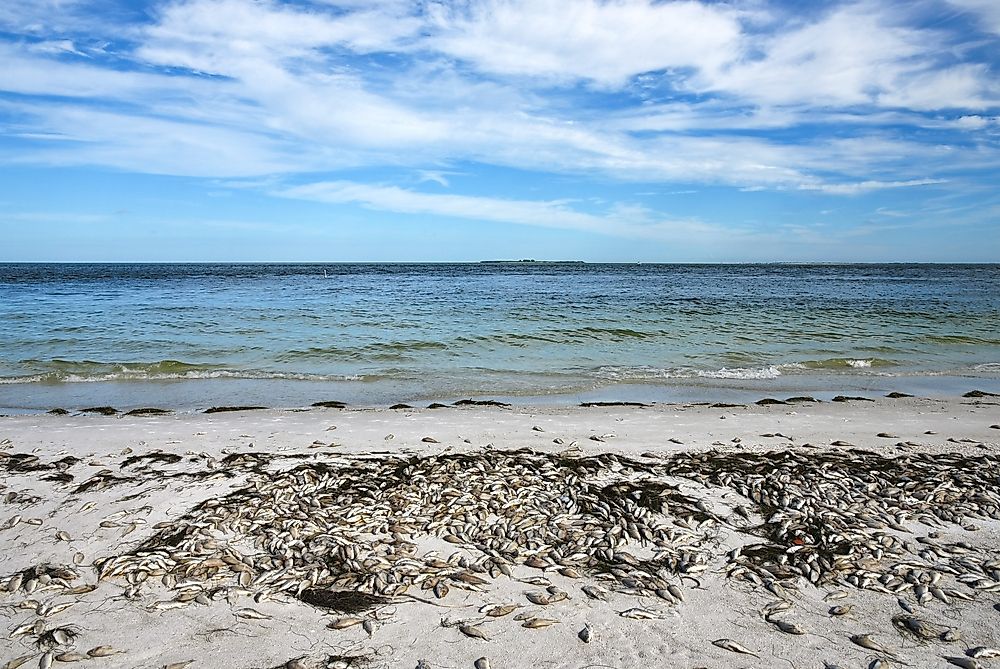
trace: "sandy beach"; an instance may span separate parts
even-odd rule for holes
[[[74,414],[0,417],[0,614],[4,623],[1,666],[42,666],[76,661],[100,667],[570,667],[737,667],[1000,666],[988,649],[1000,646],[1000,399],[988,396],[944,400],[912,398],[736,405],[673,405],[522,408],[489,406],[400,409],[321,408],[134,416]]]

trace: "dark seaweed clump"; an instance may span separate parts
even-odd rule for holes
[[[308,588],[303,591],[299,597],[300,600],[313,606],[344,614],[359,613],[389,603],[389,598],[357,591],[337,591],[315,588]]]

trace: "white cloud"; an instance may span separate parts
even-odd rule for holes
[[[995,34],[1000,35],[1000,4],[994,0],[947,0],[950,4],[969,12],[974,15],[984,29]]]
[[[18,44],[0,41],[0,89],[24,96],[61,96],[59,104],[13,99],[0,108],[6,133],[39,140],[39,146],[7,153],[6,160],[66,164],[101,164],[129,170],[225,177],[256,177],[374,165],[425,169],[431,180],[446,185],[443,170],[460,163],[478,163],[566,175],[654,182],[725,184],[747,189],[804,189],[843,194],[876,190],[871,184],[906,184],[955,169],[988,169],[1000,160],[993,132],[998,94],[986,63],[942,61],[955,38],[940,30],[918,29],[897,5],[872,1],[823,6],[816,16],[787,18],[762,3],[657,2],[650,0],[472,0],[420,4],[396,0],[348,0],[287,4],[272,0],[184,0],[160,5],[147,25],[114,27],[138,46],[100,55],[78,39],[52,33]],[[47,1],[55,15],[80,20],[82,4]],[[20,13],[0,8],[0,20],[30,22],[26,9]],[[926,141],[905,127],[942,133]],[[965,144],[948,141],[959,131]]]
[[[320,161],[320,156],[304,152],[300,148],[263,135],[225,128],[149,117],[140,117],[68,105],[56,108],[34,105],[7,105],[6,109],[16,109],[19,115],[31,118],[31,127],[40,129],[50,137],[49,141],[35,146],[28,152],[7,151],[3,162],[61,165],[96,165],[155,174],[195,176],[251,176],[287,171],[289,166],[297,163],[305,168],[330,165],[330,161]]]
[[[230,76],[252,75],[253,69],[262,61],[279,62],[309,56],[312,50],[328,47],[346,47],[360,53],[391,48],[399,38],[412,34],[420,27],[416,19],[390,11],[393,6],[375,3],[373,8],[335,14],[279,4],[273,0],[188,0],[169,4],[160,13],[158,22],[144,30],[144,42],[137,52],[140,57],[153,63]]]
[[[656,3],[646,0],[483,0],[455,5],[439,2],[429,5],[432,33],[426,43],[434,49],[471,63],[484,71],[506,75],[526,75],[562,80],[583,79],[607,86],[620,86],[629,78],[641,73],[674,68],[717,68],[737,55],[740,43],[740,27],[736,13],[725,6],[689,1]]]
[[[829,107],[876,104],[924,109],[971,106],[980,107],[989,104],[982,96],[990,81],[986,70],[970,65],[940,69],[935,62],[947,48],[945,33],[913,27],[890,5],[868,2],[835,6],[817,21],[788,27],[757,39],[760,56],[747,56],[718,71],[711,70],[695,80],[700,89],[773,105],[806,104],[816,107]]]
[[[463,219],[574,230],[618,236],[673,240],[681,236],[705,239],[739,236],[741,231],[710,225],[694,220],[673,220],[660,217],[642,207],[624,204],[617,204],[602,216],[573,209],[571,202],[563,200],[536,201],[447,194],[429,194],[388,185],[376,185],[345,181],[330,181],[297,186],[274,191],[279,196],[340,204],[359,204],[370,209],[405,214],[442,216]]]
[[[810,190],[833,194],[855,195],[875,190],[912,187],[943,184],[948,181],[940,179],[916,179],[905,181],[894,181],[890,182],[873,180],[856,183],[800,185],[799,190]]]

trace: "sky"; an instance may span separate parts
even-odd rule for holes
[[[1000,262],[1000,3],[995,0],[730,1],[570,0],[36,0],[0,3],[0,261],[467,261],[522,258],[624,262]]]

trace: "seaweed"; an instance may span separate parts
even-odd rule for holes
[[[454,406],[481,406],[504,407],[509,407],[510,403],[505,403],[493,400],[484,400],[462,399],[454,403]]]
[[[651,405],[639,402],[626,401],[596,401],[592,402],[584,402],[579,405],[582,407],[647,407]]]
[[[94,407],[86,408],[79,410],[83,413],[96,413],[105,416],[110,416],[118,414],[118,410],[112,407],[108,406],[103,406],[99,407]]]
[[[306,588],[299,596],[300,600],[315,607],[346,614],[363,612],[390,603],[391,599],[384,597],[366,593],[348,590],[338,591],[315,588]]]
[[[130,410],[123,415],[128,416],[134,416],[138,417],[166,415],[172,413],[170,410],[151,407],[147,407],[145,408],[138,408]]]
[[[182,460],[182,456],[157,450],[141,455],[134,455],[127,458],[120,464],[119,469],[123,469],[140,462],[149,461],[150,464],[153,463],[174,464]]]

